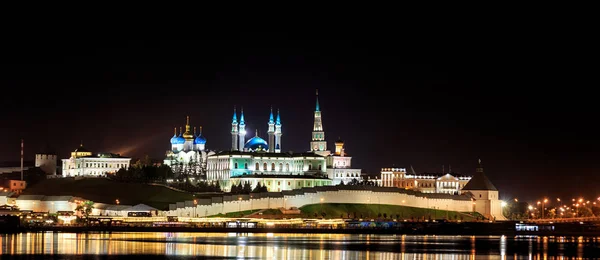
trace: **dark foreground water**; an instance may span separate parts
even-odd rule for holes
[[[97,259],[142,256],[146,258],[186,258],[190,257],[226,259],[232,258],[279,259],[559,259],[600,258],[599,237],[516,237],[494,236],[430,236],[326,234],[292,234],[214,233],[92,233],[88,234],[41,232],[40,233],[0,234],[0,254],[1,258],[14,257],[19,258],[23,257],[39,259],[92,258]]]

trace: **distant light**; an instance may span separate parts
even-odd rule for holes
[[[507,206],[507,203],[505,201],[501,201],[501,207],[503,207]]]

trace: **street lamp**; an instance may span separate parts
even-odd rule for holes
[[[195,199],[193,200],[194,206],[194,217],[197,217],[196,211],[197,205],[197,200]]]
[[[320,213],[322,213],[322,206],[324,199],[325,198],[320,198]]]
[[[115,199],[117,200],[115,201],[118,206],[120,203],[119,199]]]

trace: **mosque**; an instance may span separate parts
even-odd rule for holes
[[[192,132],[188,116],[185,127],[185,133],[180,127],[179,134],[176,127],[171,141],[171,149],[167,151],[164,163],[172,167],[174,172],[184,172],[201,175],[209,182],[218,182],[224,191],[228,191],[232,185],[249,182],[254,187],[259,184],[274,192],[309,187],[335,185],[341,182],[349,182],[353,179],[361,180],[361,169],[351,169],[351,157],[346,154],[343,147],[343,141],[339,140],[335,143],[336,148],[334,153],[328,150],[324,132],[317,92],[313,130],[309,150],[305,152],[282,152],[282,140],[283,132],[281,116],[278,109],[275,117],[271,107],[267,124],[267,140],[263,139],[256,130],[253,137],[247,140],[246,124],[243,107],[238,118],[238,113],[234,107],[230,130],[231,136],[231,149],[223,151],[209,151],[205,149],[207,140],[202,134],[202,127],[197,134],[195,127]]]

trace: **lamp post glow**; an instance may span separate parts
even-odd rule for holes
[[[195,198],[193,202],[194,204],[194,217],[197,217],[196,211],[197,205],[197,201]]]
[[[320,213],[322,213],[322,206],[324,199],[325,198],[320,198]]]

